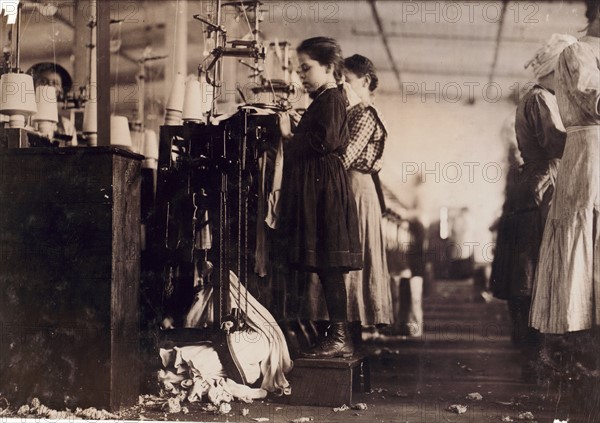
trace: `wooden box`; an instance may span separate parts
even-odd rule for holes
[[[45,405],[62,409],[75,406],[117,409],[121,406],[137,404],[139,391],[138,361],[139,353],[140,206],[140,156],[118,149],[106,147],[82,148],[56,148],[0,149],[0,394],[17,406],[37,396]]]
[[[338,407],[344,404],[351,406],[353,392],[362,391],[370,391],[370,372],[368,358],[361,355],[349,358],[315,359],[303,358],[294,360],[294,367],[290,375],[292,390],[290,398],[290,404],[297,405]]]

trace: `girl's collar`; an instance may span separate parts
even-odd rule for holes
[[[327,90],[332,88],[336,88],[337,84],[333,82],[327,82],[319,87],[318,89],[311,93],[309,93],[309,96],[314,100]]]

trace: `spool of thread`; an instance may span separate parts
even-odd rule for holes
[[[36,89],[36,96],[37,112],[32,117],[32,121],[37,123],[38,131],[43,135],[52,138],[58,121],[58,106],[55,86],[38,86]]]
[[[111,127],[110,134],[110,145],[116,146],[123,147],[130,150],[132,149],[132,140],[127,117],[115,115],[111,115],[110,122]]]
[[[144,134],[145,133],[138,129],[134,129],[136,130],[131,131],[132,145],[132,151],[136,153],[143,153]]]
[[[182,117],[184,122],[200,123],[204,121],[204,115],[201,82],[195,78],[187,81],[185,85],[185,93]]]
[[[9,116],[9,126],[12,128],[23,128],[25,125],[25,118],[37,112],[34,85],[32,76],[24,73],[6,73],[1,76],[0,81],[0,91],[2,94],[0,97],[0,113],[4,114]]]
[[[175,76],[172,89],[166,105],[166,111],[164,125],[181,125],[182,121],[182,116],[185,94],[185,82],[184,75],[178,72]]]
[[[144,134],[143,148],[142,151],[145,158],[142,164],[142,167],[157,170],[158,164],[159,151],[159,147],[157,135],[155,131],[151,130],[146,130]]]
[[[82,127],[82,131],[86,138],[89,146],[97,146],[97,102],[96,89],[95,85],[88,86],[89,98],[85,105],[84,109],[84,113]]]

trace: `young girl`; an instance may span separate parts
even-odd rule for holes
[[[342,58],[340,48],[334,39],[323,37],[315,37],[302,42],[297,50],[300,67],[299,74],[305,88],[311,95],[313,101],[300,120],[292,135],[288,117],[282,115],[281,124],[282,136],[290,140],[285,147],[284,173],[282,184],[282,202],[281,226],[286,243],[288,259],[291,267],[317,273],[323,288],[331,324],[325,339],[306,355],[313,357],[345,357],[353,355],[353,345],[348,333],[347,320],[347,302],[344,273],[362,267],[362,257],[359,240],[357,213],[349,179],[340,158],[348,142],[348,133],[346,119],[346,98],[336,85],[341,79]]]
[[[378,86],[378,80],[373,63],[366,57],[356,54],[344,60],[344,74],[347,82],[358,98],[359,102],[348,110],[350,143],[341,160],[348,171],[359,216],[359,231],[362,249],[365,259],[365,269],[348,273],[346,280],[346,287],[348,291],[349,311],[349,320],[367,325],[391,324],[392,316],[391,293],[382,227],[382,211],[372,176],[381,170],[383,152],[387,136],[387,132],[380,114],[372,103],[372,94]],[[357,331],[360,335],[360,325]]]

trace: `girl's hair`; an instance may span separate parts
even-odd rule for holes
[[[358,77],[361,78],[367,75],[370,77],[370,83],[368,88],[372,93],[377,88],[378,84],[378,78],[376,74],[376,70],[371,60],[361,55],[356,54],[350,57],[349,57],[344,60],[344,65],[347,70],[353,73]]]
[[[297,53],[305,53],[313,60],[317,61],[324,66],[333,65],[333,75],[337,82],[340,83],[342,78],[343,64],[343,59],[341,49],[339,45],[335,39],[327,37],[315,37],[304,40],[297,48]]]
[[[587,8],[586,12],[586,16],[590,24],[596,20],[598,16],[600,9],[600,1],[596,0],[586,0],[586,4]]]

